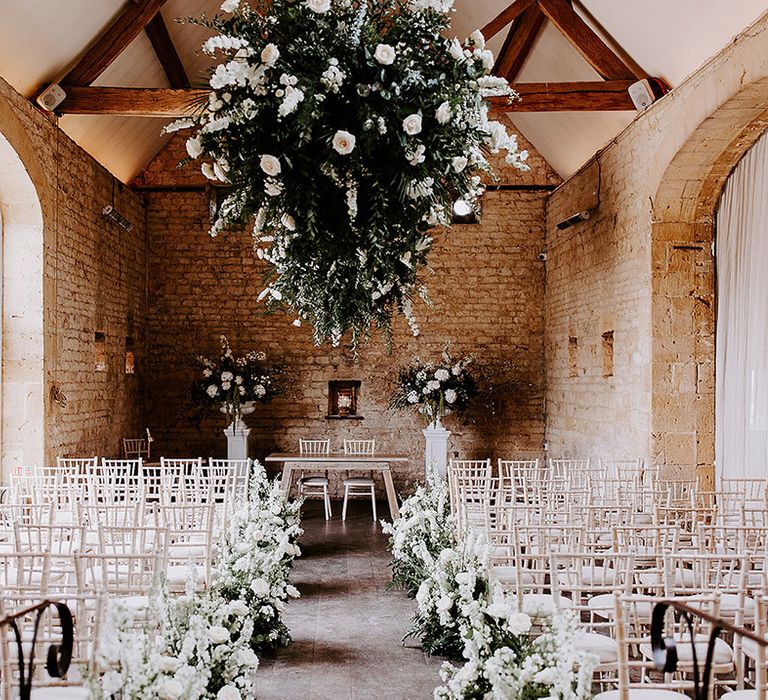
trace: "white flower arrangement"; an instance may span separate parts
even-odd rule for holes
[[[199,700],[249,700],[255,697],[252,677],[259,664],[258,654],[288,643],[290,636],[283,619],[286,601],[300,594],[288,581],[291,564],[300,553],[296,542],[300,534],[300,502],[290,502],[282,493],[279,482],[269,482],[262,466],[255,464],[250,500],[236,504],[224,530],[211,586],[205,592],[195,592],[192,584],[185,595],[172,599],[164,588],[152,593],[149,619],[153,623],[145,629],[135,629],[131,612],[117,604],[111,605],[102,631],[101,662],[108,670],[103,676],[90,678],[89,684],[93,697],[100,700],[116,695],[125,700]]]
[[[200,160],[204,176],[231,186],[210,233],[253,222],[259,258],[271,264],[266,303],[292,310],[294,317],[313,324],[315,341],[339,343],[343,333],[351,329],[355,343],[376,324],[389,334],[392,314],[400,309],[418,334],[411,302],[427,295],[418,277],[432,245],[431,226],[449,224],[452,203],[461,198],[474,203],[483,190],[478,173],[492,171],[486,154],[506,151],[506,162],[524,171],[527,156],[503,125],[490,119],[486,97],[517,97],[504,79],[489,75],[494,61],[479,31],[463,42],[449,37],[451,0],[255,0],[248,3],[226,0],[215,18],[196,21],[216,32],[204,45],[204,50],[220,59],[208,81],[213,91],[197,117],[170,124],[167,131],[197,127],[187,145],[190,158]],[[284,226],[286,213],[296,226]]]
[[[445,684],[435,689],[435,700],[506,700],[510,698],[551,698],[561,700],[585,700],[591,696],[592,674],[598,659],[577,649],[575,641],[583,632],[577,618],[568,613],[556,615],[541,636],[531,640],[531,617],[519,611],[515,600],[490,579],[487,547],[482,539],[465,536],[459,543],[449,511],[446,482],[432,472],[426,487],[419,487],[414,495],[403,503],[400,520],[391,525],[385,525],[393,555],[394,580],[412,591],[420,577],[415,595],[417,610],[409,636],[418,636],[425,652],[464,659],[462,667],[446,661],[440,673]]]
[[[400,370],[396,389],[390,399],[390,408],[395,409],[415,408],[431,422],[451,411],[463,412],[478,389],[469,368],[474,359],[469,355],[458,359],[452,358],[447,348],[443,352],[440,363],[429,362],[423,363],[419,358],[415,358],[410,365]]]

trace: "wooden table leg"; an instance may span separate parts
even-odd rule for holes
[[[387,465],[382,471],[384,484],[386,489],[388,503],[392,520],[394,522],[399,516],[399,511],[396,494],[389,465]]]
[[[291,463],[285,461],[282,473],[281,487],[286,498],[288,498],[290,494],[293,467]]]

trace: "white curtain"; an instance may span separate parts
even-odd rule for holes
[[[768,133],[742,159],[730,177],[723,192],[717,217],[716,240],[717,288],[716,387],[716,473],[719,478],[768,478]]]

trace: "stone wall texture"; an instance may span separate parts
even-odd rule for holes
[[[16,152],[32,180],[42,209],[43,228],[42,279],[21,280],[31,286],[42,285],[43,309],[42,337],[29,340],[31,345],[44,345],[44,364],[40,371],[41,394],[38,405],[45,416],[45,462],[53,462],[58,455],[95,455],[118,456],[122,451],[122,437],[139,433],[144,429],[142,375],[145,317],[145,214],[142,196],[124,186],[57,128],[54,118],[40,112],[0,78],[0,131]],[[102,208],[111,203],[134,225],[129,233],[102,218]],[[126,337],[132,337],[139,368],[134,375],[125,375],[124,366]],[[103,333],[106,356],[106,371],[95,372],[95,333]],[[50,400],[54,386],[67,398],[66,407]],[[8,454],[5,467],[21,453]],[[4,346],[13,342],[3,334]]]
[[[650,107],[579,172],[549,197],[547,208],[547,276],[545,300],[545,326],[547,441],[550,455],[620,458],[639,457],[662,466],[666,478],[699,477],[711,483],[713,475],[714,417],[714,262],[710,249],[714,231],[714,212],[725,180],[744,152],[768,126],[765,103],[768,68],[768,18],[766,14],[676,89]],[[596,207],[589,220],[561,232],[555,224],[578,210]],[[605,377],[603,333],[613,332],[613,373]]]

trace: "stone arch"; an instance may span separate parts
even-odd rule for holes
[[[768,128],[768,77],[745,86],[700,123],[666,168],[655,196],[652,217],[652,309],[652,454],[654,463],[678,465],[679,476],[692,476],[690,467],[704,484],[714,485],[715,385],[715,267],[712,249],[716,211],[723,188],[730,174],[744,154]],[[679,455],[693,455],[692,463],[682,464]],[[676,476],[673,465],[666,476]]]
[[[45,366],[43,320],[43,269],[44,241],[42,205],[35,186],[19,154],[5,134],[7,121],[0,120],[0,193],[1,271],[2,343],[0,353],[2,372],[2,390],[0,394],[0,446],[3,476],[6,481],[11,466],[21,464],[43,464],[45,459]]]

